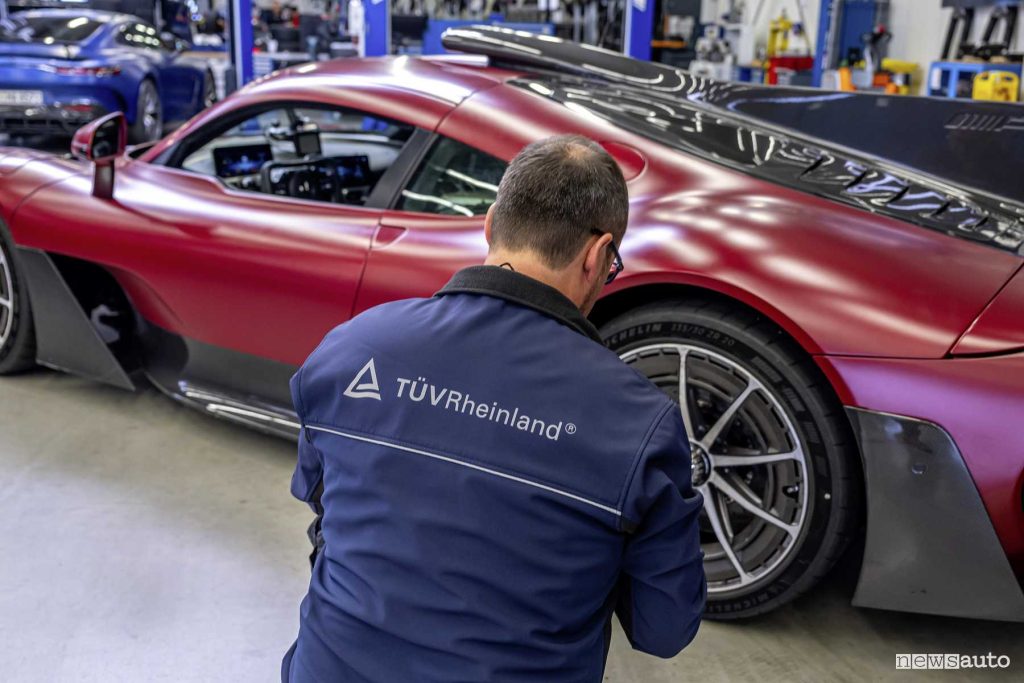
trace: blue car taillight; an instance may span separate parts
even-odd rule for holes
[[[121,72],[121,66],[91,66],[87,67],[79,66],[51,66],[48,70],[61,75],[86,76],[106,77],[119,75]]]

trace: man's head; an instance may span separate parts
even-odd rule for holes
[[[625,232],[628,218],[628,193],[621,170],[612,157],[595,142],[579,135],[562,135],[541,140],[525,147],[510,164],[501,181],[495,202],[488,213],[486,230],[490,251],[487,262],[496,265],[507,261],[517,270],[556,287],[577,304],[585,314],[589,313],[606,280],[613,257],[612,243],[619,244]]]

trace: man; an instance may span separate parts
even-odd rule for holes
[[[542,140],[525,148],[508,167],[486,220],[487,264],[462,270],[434,298],[393,302],[368,311],[331,332],[291,381],[303,430],[292,491],[321,514],[322,545],[302,607],[299,637],[282,666],[285,681],[544,681],[602,681],[614,610],[635,649],[671,658],[695,637],[706,594],[697,522],[702,497],[691,488],[689,450],[679,406],[605,348],[587,317],[601,290],[623,268],[616,249],[626,230],[629,197],[620,169],[602,147],[577,135]]]

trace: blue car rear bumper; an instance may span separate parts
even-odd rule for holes
[[[36,91],[42,93],[42,104],[4,104],[0,97],[0,130],[16,134],[37,133],[59,134],[73,133],[76,128],[108,112],[123,110],[131,123],[134,118],[134,100],[125,94],[138,88],[123,76],[103,77],[54,74],[38,68],[0,67],[0,91]]]
[[[28,107],[10,107],[0,106],[0,130],[10,134],[21,135],[43,134],[48,135],[69,135],[83,125],[111,111],[95,102],[75,99],[67,102]]]

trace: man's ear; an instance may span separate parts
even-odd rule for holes
[[[485,231],[485,239],[489,247],[492,243],[492,224],[494,207],[493,204],[488,209],[485,218],[484,233]]]
[[[610,233],[605,233],[595,240],[591,245],[587,251],[583,263],[583,267],[588,283],[597,277],[605,278],[607,274],[607,251],[609,243],[613,240]]]

